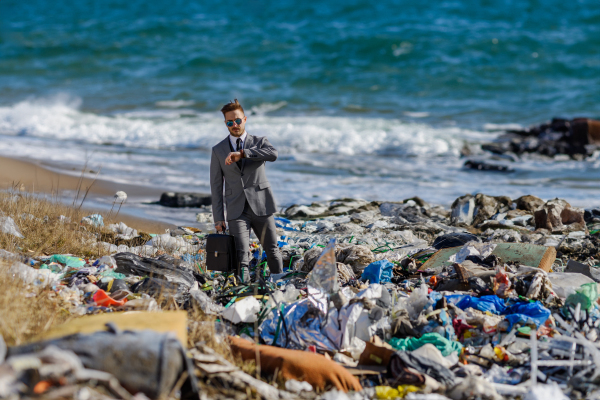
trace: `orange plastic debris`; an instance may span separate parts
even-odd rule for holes
[[[429,284],[435,287],[437,286],[438,282],[437,276],[433,275],[435,276],[431,276],[431,278],[429,280]]]
[[[41,394],[47,391],[52,385],[49,381],[40,381],[34,386],[33,391],[36,394]]]
[[[127,301],[127,299],[126,298],[120,301],[115,300],[108,295],[104,290],[100,289],[94,294],[93,299],[95,303],[99,306],[106,306],[104,307],[113,306],[120,306],[124,305]]]

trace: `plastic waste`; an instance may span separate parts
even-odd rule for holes
[[[411,320],[417,319],[419,315],[423,310],[429,301],[429,290],[423,279],[422,279],[419,287],[414,290],[408,298],[401,298],[398,302],[394,307],[392,315],[395,315],[402,310],[406,310],[408,313]]]
[[[513,376],[508,372],[506,368],[501,367],[497,364],[493,364],[491,368],[484,375],[487,380],[491,382],[505,384],[515,385],[521,382],[521,377],[517,373]]]
[[[469,233],[463,232],[454,232],[452,233],[444,234],[436,237],[432,245],[437,250],[454,247],[462,246],[469,242],[481,242],[481,239],[477,236]]]
[[[49,262],[56,262],[72,268],[76,268],[78,269],[83,267],[87,263],[83,259],[76,257],[65,255],[55,254],[50,257]]]
[[[502,298],[507,297],[511,288],[511,280],[506,272],[503,267],[497,265],[496,270],[496,274],[494,284],[494,291],[496,295]]]
[[[394,268],[394,264],[387,260],[381,260],[370,264],[364,269],[362,275],[361,279],[366,281],[367,280],[371,283],[387,283],[391,281],[393,266]]]
[[[428,343],[433,345],[441,352],[444,357],[449,355],[453,352],[460,353],[463,347],[461,343],[456,341],[451,341],[443,337],[439,334],[435,332],[429,332],[418,338],[411,337],[402,339],[392,337],[388,343],[396,350],[412,351],[417,349]]]
[[[313,388],[308,382],[304,381],[298,381],[294,379],[290,379],[285,382],[285,387],[287,391],[298,394],[302,392],[302,391],[309,392],[313,391]]]
[[[156,311],[160,311],[160,308],[154,298],[143,298],[139,299],[128,300],[127,303],[122,306],[118,307],[119,311],[123,310],[124,311],[149,311],[151,312]]]
[[[126,275],[121,273],[115,272],[114,270],[110,269],[109,270],[105,270],[101,272],[100,273],[101,276],[107,278],[122,279],[126,279]]]
[[[106,307],[111,306],[120,306],[124,305],[127,301],[127,299],[124,299],[120,301],[117,301],[110,297],[104,290],[100,289],[101,290],[96,291],[93,296],[92,298],[97,305]]]
[[[81,222],[84,223],[97,227],[103,227],[104,223],[102,215],[98,214],[92,214],[94,215],[87,216],[83,218]]]
[[[454,304],[461,309],[473,308],[480,311],[486,312],[488,311],[494,314],[503,314],[507,307],[504,300],[495,295],[480,296],[479,298],[467,295],[450,295],[445,297],[449,303]]]
[[[1,211],[0,213],[0,231],[7,234],[15,236],[19,238],[24,238],[18,227],[12,217],[6,216],[1,215]]]
[[[193,368],[180,341],[176,339],[173,333],[161,333],[150,330],[129,331],[121,331],[113,324],[109,324],[111,331],[101,331],[90,334],[77,334],[58,339],[42,342],[38,342],[9,349],[9,358],[32,353],[53,347],[75,353],[86,368],[108,372],[117,377],[123,387],[131,393],[141,392],[152,399],[167,397],[183,373],[187,371],[187,380],[181,388],[182,392],[182,399],[191,394],[198,398],[198,390]]]
[[[349,396],[344,392],[340,390],[334,389],[324,393],[324,394],[320,396],[320,400],[351,400]]]
[[[316,389],[322,390],[329,386],[334,386],[340,390],[347,391],[351,390],[358,391],[362,390],[359,380],[344,367],[331,360],[327,359],[321,355],[305,351],[285,349],[266,345],[258,345],[245,339],[229,337],[233,354],[237,354],[244,360],[251,360],[260,362],[262,372],[273,374],[279,374],[284,379],[301,379],[309,383]]]
[[[328,294],[332,294],[338,290],[336,259],[335,248],[335,238],[332,238],[327,246],[323,251],[321,255],[316,262],[314,267],[309,276],[308,283],[309,287],[321,290]]]
[[[425,376],[429,376],[448,387],[455,386],[456,375],[451,370],[440,364],[425,357],[410,352],[398,351],[392,355],[389,363],[388,370],[394,378],[394,383],[400,383],[422,385],[426,380]],[[415,372],[422,375],[411,376]],[[409,368],[415,371],[409,370]]]
[[[189,287],[183,284],[175,282],[171,282],[163,279],[150,277],[147,277],[130,287],[134,293],[143,293],[157,298],[172,299],[179,303],[184,303],[186,299],[186,294],[189,288]]]
[[[309,346],[315,346],[319,350],[326,350],[330,351],[339,350],[339,345],[336,345],[322,329],[326,325],[327,318],[326,314],[328,299],[321,291],[309,287],[309,297],[299,300],[287,305],[282,304],[278,307],[271,310],[259,328],[259,334],[266,344],[293,349],[305,349]],[[340,328],[337,323],[331,326],[338,334]],[[334,313],[330,313],[332,319]]]
[[[538,384],[530,388],[530,389],[524,397],[523,400],[550,400],[548,399],[557,400],[566,400],[570,399],[566,396],[565,396],[558,384],[551,382],[552,383],[541,385],[543,384]]]
[[[571,306],[575,308],[577,304],[581,304],[581,309],[590,310],[593,306],[598,298],[598,290],[597,285],[594,281],[594,283],[589,283],[582,285],[578,290],[577,288],[576,293],[569,295],[566,300],[566,304]]]
[[[210,315],[219,315],[224,309],[223,305],[218,304],[211,300],[209,296],[204,292],[200,290],[194,289],[189,292],[192,303],[197,305],[205,314]]]
[[[53,273],[50,269],[36,269],[19,262],[14,262],[10,265],[9,272],[20,278],[20,279],[26,283],[41,287],[52,285],[59,282],[60,276],[61,275]]]
[[[552,289],[560,298],[566,299],[571,294],[575,293],[578,288],[587,283],[594,283],[593,279],[580,273],[568,272],[560,273],[557,272],[553,273],[549,273],[548,278],[552,285]]]
[[[387,386],[376,386],[375,391],[377,399],[390,399],[401,398],[405,397],[409,393],[417,392],[421,389],[413,385],[402,385],[397,387],[397,389]]]
[[[435,363],[440,364],[447,368],[450,368],[457,363],[452,360],[443,356],[436,346],[430,343],[427,343],[413,351],[412,352],[413,355],[417,355],[430,360]],[[446,357],[449,357],[453,355],[456,357],[457,353],[453,352]]]
[[[274,217],[275,221],[276,227],[289,231],[298,231],[298,229],[294,227],[293,226],[291,221],[287,219],[279,217]]]
[[[524,303],[516,304],[508,308],[505,313],[505,318],[509,323],[509,328],[510,330],[515,323],[527,324],[534,324],[538,327],[542,326],[550,316],[551,312],[538,301],[531,303]]]
[[[120,253],[113,256],[117,264],[116,272],[141,276],[148,276],[152,277],[163,278],[170,282],[181,284],[189,288],[193,286],[196,281],[193,274],[186,268],[176,266],[163,259],[158,259],[143,257],[130,253]]]
[[[116,237],[121,239],[128,240],[133,239],[133,238],[138,236],[138,232],[135,229],[128,227],[125,223],[121,222],[117,224],[111,224],[107,227],[110,229],[118,235]]]
[[[197,213],[196,216],[196,221],[199,223],[213,223],[213,214],[211,213]]]
[[[154,237],[146,243],[147,246],[151,246],[168,252],[177,252],[182,253],[189,252],[193,252],[195,253],[198,248],[191,244],[182,237],[172,237],[169,233],[165,233]]]
[[[110,268],[115,269],[117,268],[117,264],[115,259],[111,256],[103,256],[95,261],[92,266],[105,266]]]
[[[544,324],[552,313],[538,301],[533,302],[519,303],[511,306],[507,306],[504,300],[495,295],[483,296],[479,298],[466,295],[450,295],[445,298],[450,303],[454,304],[459,308],[464,310],[470,308],[485,312],[490,312],[497,315],[504,315],[509,322],[511,328],[514,323],[534,324],[539,327]]]
[[[453,400],[465,400],[478,398],[490,400],[502,400],[502,396],[498,394],[493,384],[481,377],[469,375],[446,394]]]
[[[496,244],[488,243],[471,242],[465,245],[454,255],[450,256],[449,261],[455,263],[461,263],[465,261],[467,257],[474,256],[479,258],[484,259],[489,256],[493,252],[497,245]]]
[[[257,319],[257,315],[261,310],[261,304],[255,297],[246,297],[222,311],[223,318],[235,324],[242,323],[254,323]]]

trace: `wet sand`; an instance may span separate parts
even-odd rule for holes
[[[80,199],[89,187],[90,193],[102,196],[113,196],[119,190],[125,191],[129,198],[136,197],[150,197],[159,199],[164,190],[142,186],[118,183],[101,179],[92,179],[59,172],[40,163],[23,159],[0,157],[0,191],[12,188],[19,188],[24,191],[32,193],[57,194],[66,191],[76,191],[81,188]],[[174,225],[159,221],[149,220],[127,214],[127,207],[125,203],[118,216],[118,220],[138,230],[153,233],[163,233],[165,229],[176,227]],[[98,210],[84,206],[83,208],[90,211],[90,213],[100,211],[106,214],[106,210]]]

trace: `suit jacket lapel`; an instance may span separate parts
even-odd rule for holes
[[[225,159],[231,151],[229,135],[222,142],[219,146],[220,150],[223,154],[223,158]],[[234,168],[240,171],[240,169],[237,164],[238,163],[233,163]]]

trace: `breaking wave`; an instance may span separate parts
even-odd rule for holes
[[[13,105],[0,107],[0,135],[21,136],[96,144],[110,144],[128,147],[157,149],[166,148],[192,148],[209,149],[225,137],[227,132],[219,112],[199,112],[192,109],[174,108],[191,105],[182,101],[164,102],[161,109],[132,111],[108,115],[100,115],[83,111],[81,99],[62,95],[50,98],[26,100]],[[434,128],[425,124],[407,122],[394,118],[389,119],[336,116],[271,116],[267,113],[286,106],[284,101],[279,103],[258,105],[251,109],[255,111],[248,119],[247,131],[255,135],[266,136],[283,154],[308,153],[376,154],[414,156],[457,156],[465,141],[479,141],[485,138],[487,134],[453,127]]]

